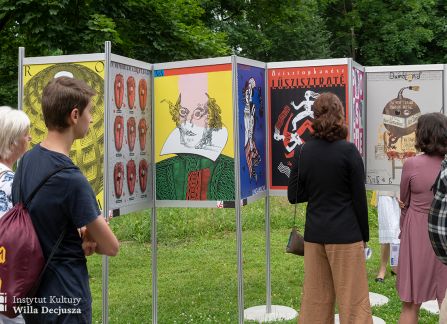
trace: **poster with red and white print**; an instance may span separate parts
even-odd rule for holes
[[[268,136],[270,161],[270,189],[286,193],[292,165],[294,161],[297,147],[309,139],[313,130],[312,125],[314,117],[312,106],[316,98],[323,92],[330,92],[336,94],[344,105],[346,110],[346,120],[349,121],[348,110],[348,71],[347,64],[339,65],[275,68],[268,68],[268,75],[269,103],[268,109],[269,119],[269,132]]]
[[[150,183],[150,142],[151,108],[150,70],[128,64],[117,62],[112,59],[110,65],[109,98],[109,122],[110,140],[108,144],[108,161],[109,183],[108,194],[109,210],[122,210],[132,211],[147,208],[150,197],[149,193],[152,189]]]

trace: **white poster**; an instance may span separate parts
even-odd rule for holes
[[[150,70],[112,61],[110,66],[109,111],[110,116],[109,120],[110,140],[108,144],[109,196],[109,208],[113,210],[121,209],[125,207],[134,206],[133,210],[147,208],[150,198],[149,191],[153,189],[149,186],[150,176],[150,136],[149,132],[151,123],[150,118],[151,114],[150,107],[151,98],[150,85]]]
[[[379,189],[386,190],[385,186],[395,190],[399,187],[403,163],[406,158],[419,154],[415,148],[415,133],[418,117],[425,113],[442,111],[443,99],[443,71],[429,70],[413,70],[408,65],[408,71],[389,71],[371,72],[367,70],[367,153],[366,170],[366,182],[371,188],[379,186]]]

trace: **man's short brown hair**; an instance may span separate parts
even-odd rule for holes
[[[71,112],[74,108],[78,109],[81,115],[89,103],[92,97],[96,94],[94,90],[82,80],[66,77],[60,77],[52,80],[47,84],[43,90],[42,101],[42,110],[46,127],[50,130],[62,130],[69,127],[68,118]]]

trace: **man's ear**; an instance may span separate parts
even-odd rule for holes
[[[70,111],[69,119],[69,123],[72,125],[76,125],[80,116],[80,113],[78,108],[73,108],[71,112]]]

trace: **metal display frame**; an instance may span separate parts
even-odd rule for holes
[[[150,75],[147,79],[150,86],[150,96],[148,99],[150,103],[148,108],[151,121],[148,126],[150,137],[147,138],[148,152],[150,151],[147,183],[148,201],[123,206],[116,210],[111,211],[108,191],[111,190],[111,185],[107,185],[107,191],[104,190],[105,210],[116,216],[146,209],[151,209],[151,218],[152,226],[154,226],[155,211],[154,200],[154,192],[155,184],[152,170],[154,162],[153,151],[153,64],[114,54],[111,51],[111,41],[105,42],[106,65],[105,82],[105,110],[106,133],[108,137],[112,134],[111,123],[111,98],[110,89],[112,83],[110,69],[113,62],[149,71]],[[107,324],[109,320],[108,285],[109,281],[109,256],[102,256],[102,286],[103,290],[102,317],[102,323]],[[157,258],[156,231],[151,231],[151,241],[156,243],[152,247],[152,277],[156,279],[152,281],[152,291],[157,293],[156,269],[157,263]],[[157,323],[157,294],[152,296],[152,302],[153,314],[152,312],[153,323]],[[108,183],[113,175],[108,166],[107,159],[103,163],[106,166],[104,180]],[[109,159],[108,148],[109,139],[105,143],[105,158]],[[108,214],[103,216],[107,218]]]
[[[234,55],[229,57],[223,57],[210,59],[192,60],[166,63],[154,64],[153,81],[157,76],[157,74],[162,74],[161,70],[213,66],[223,64],[231,64],[232,82],[232,106],[233,128],[234,154],[235,199],[227,204],[224,208],[235,208],[236,226],[237,256],[238,296],[238,322],[243,324],[244,318],[244,296],[243,273],[242,227],[242,212],[241,207],[245,205],[256,201],[263,198],[267,199],[268,195],[268,189],[242,199],[241,200],[240,175],[240,158],[241,152],[239,146],[240,137],[239,130],[238,83],[238,64],[241,64],[266,69],[266,64],[258,61],[242,58]],[[177,200],[173,201],[159,200],[155,199],[155,207],[181,207],[204,208],[216,208],[218,201],[203,201]],[[154,125],[153,138],[156,138],[156,129]],[[154,103],[153,110],[153,115],[157,114]],[[269,271],[268,273],[268,285],[270,285]],[[154,178],[156,177],[155,166],[154,162]],[[269,221],[265,227],[269,230]],[[267,251],[271,242],[267,242]],[[156,86],[154,81],[154,93]],[[155,123],[155,115],[152,122]],[[157,295],[154,291],[153,296]],[[265,151],[267,160],[267,151]],[[156,180],[153,185],[156,186]],[[153,194],[156,195],[156,189]],[[155,143],[153,147],[155,151]],[[155,102],[155,95],[153,99]]]
[[[239,143],[238,120],[238,116],[237,75],[237,69],[236,56],[231,56],[232,68],[232,76],[233,116],[233,132],[235,156],[234,160],[235,170],[235,203],[236,225],[237,257],[238,297],[238,323],[243,324],[244,320],[244,293],[243,270],[243,260],[242,237],[242,228],[241,201],[241,191],[240,187],[241,183],[240,176],[240,158]]]
[[[158,270],[157,266],[158,262],[158,252],[157,229],[157,216],[155,204],[156,192],[156,187],[155,176],[156,172],[155,161],[155,135],[154,116],[155,118],[154,109],[154,65],[152,65],[151,84],[151,135],[152,133],[151,142],[151,168],[152,172],[151,176],[152,182],[152,191],[151,226],[151,243],[152,251],[151,255],[152,273],[152,324],[158,324]]]
[[[235,55],[222,57],[151,64],[111,53],[111,42],[106,41],[104,53],[35,57],[25,57],[25,47],[19,47],[18,64],[18,109],[23,110],[25,65],[76,63],[100,61],[104,63],[104,126],[103,189],[103,216],[107,219],[111,204],[109,192],[113,190],[112,175],[114,170],[108,165],[109,153],[108,143],[113,135],[111,93],[112,80],[110,72],[112,62],[150,71],[147,79],[150,90],[147,97],[150,120],[147,137],[148,167],[147,201],[120,206],[116,215],[125,214],[145,209],[151,209],[151,219],[152,323],[158,323],[158,250],[157,227],[157,208],[163,207],[184,208],[235,208],[237,258],[237,275],[238,323],[243,324],[244,320],[255,320],[262,322],[293,319],[298,315],[295,309],[286,306],[272,305],[271,266],[271,225],[270,196],[287,196],[287,189],[272,188],[272,123],[271,90],[269,86],[269,72],[273,69],[283,69],[343,66],[347,72],[344,84],[346,96],[344,104],[347,115],[346,120],[349,124],[349,142],[354,140],[354,120],[355,116],[353,80],[353,69],[363,71],[363,102],[361,110],[363,133],[362,143],[364,151],[362,155],[366,173],[368,169],[368,119],[372,119],[368,109],[368,73],[441,71],[442,75],[442,113],[446,114],[447,64],[438,64],[364,67],[350,58],[276,62],[267,63],[241,57]],[[207,66],[213,67],[219,65],[227,65],[224,71],[231,72],[231,111],[224,111],[233,124],[232,130],[228,130],[229,140],[232,133],[234,160],[234,200],[225,201],[207,200],[156,200],[156,127],[155,118],[157,113],[155,99],[156,78],[161,76],[162,71],[179,69],[202,68],[205,74]],[[238,69],[239,65],[264,69],[265,144],[265,189],[243,198],[241,196],[241,155],[246,153],[239,147],[243,137],[239,132],[240,119],[239,114]],[[244,309],[244,293],[242,208],[242,207],[264,198],[266,265],[266,304]],[[109,258],[102,255],[102,323],[107,324],[109,320],[109,301],[108,297],[109,271]],[[367,190],[399,190],[397,185],[373,185],[366,183]]]
[[[254,202],[259,199],[264,198],[265,227],[266,239],[265,243],[266,251],[266,304],[253,306],[244,310],[244,320],[255,320],[259,322],[264,322],[282,320],[291,320],[297,316],[297,312],[292,308],[279,305],[272,305],[271,298],[271,237],[270,214],[269,210],[270,206],[269,187],[269,163],[270,157],[268,147],[268,112],[268,98],[269,94],[267,84],[267,63],[263,62],[236,56],[235,67],[236,65],[236,74],[238,70],[238,64],[264,69],[264,81],[265,103],[264,102],[265,114],[264,118],[265,126],[265,158],[266,190],[255,195],[250,196],[240,202],[243,205]],[[235,115],[238,115],[238,100],[236,100],[235,110],[236,109]],[[237,91],[238,88],[238,77],[236,76],[236,83],[234,87]],[[238,155],[243,154],[238,146]]]
[[[23,110],[24,66],[29,65],[51,64],[74,63],[101,61],[104,65],[104,113],[103,118],[104,140],[103,175],[103,215],[107,220],[110,208],[107,192],[110,188],[108,175],[109,169],[107,161],[108,157],[108,149],[107,145],[110,135],[109,89],[110,83],[110,64],[112,61],[151,71],[151,74],[148,80],[151,85],[151,93],[148,99],[151,103],[150,110],[151,119],[150,128],[150,134],[152,134],[153,125],[153,79],[152,75],[153,65],[148,63],[117,55],[111,53],[111,42],[107,41],[105,43],[104,53],[100,53],[73,55],[25,57],[25,47],[19,47],[18,64],[18,109]],[[138,205],[128,206],[123,206],[120,210],[119,214],[123,214],[148,208],[152,209],[152,227],[156,226],[155,222],[154,193],[155,186],[153,173],[148,171],[148,188],[151,188],[148,193],[149,198],[148,201]],[[102,255],[102,323],[107,324],[109,320],[108,303],[108,287],[109,265],[109,257]],[[153,291],[157,291],[156,283],[156,231],[152,230],[152,242],[155,242],[153,246],[155,250],[152,254],[153,267]],[[154,165],[153,152],[153,136],[148,138],[149,150],[151,154],[148,170],[152,170]],[[156,304],[152,306],[155,311],[153,316],[154,324],[157,321]]]
[[[155,207],[153,214],[153,233],[156,233],[156,207],[178,207],[201,208],[235,208],[236,224],[237,258],[238,296],[238,322],[242,324],[244,319],[244,298],[243,275],[242,229],[241,208],[242,203],[239,185],[240,183],[240,169],[238,144],[239,142],[237,106],[237,65],[235,56],[228,57],[223,57],[207,59],[192,60],[154,64],[153,67],[153,93],[155,93],[155,78],[165,70],[201,67],[221,65],[229,65],[232,78],[232,100],[231,115],[233,122],[233,130],[232,128],[234,151],[234,168],[235,186],[234,190],[235,199],[232,201],[216,201],[212,200],[206,201],[176,200],[158,200],[154,198]],[[157,323],[156,306],[157,308],[157,292],[155,288],[153,295],[153,323]],[[153,140],[156,136],[155,117],[156,113],[155,104],[155,95],[152,96],[153,104]],[[153,166],[154,180],[154,195],[156,198],[156,174],[155,153],[153,154],[154,162]],[[156,247],[156,236],[153,237],[152,245]],[[153,283],[156,282],[156,272],[153,271]],[[153,264],[156,264],[156,257],[153,253]],[[155,151],[155,142],[153,145],[153,151]],[[218,207],[219,203],[222,207]]]
[[[110,117],[109,108],[109,88],[111,48],[111,42],[107,41],[105,44],[105,57],[104,94],[104,124],[105,132],[104,155],[104,188],[103,192],[104,196],[104,206],[103,217],[107,220],[109,208],[109,204],[106,186],[109,180],[107,175],[109,174],[109,169],[107,161],[108,153],[109,133],[110,130],[108,126]],[[109,314],[109,306],[108,308],[109,300],[108,294],[109,274],[109,257],[102,254],[102,323],[108,324]]]
[[[446,73],[446,65],[442,64],[421,64],[417,65],[401,65],[379,66],[365,66],[365,96],[366,118],[367,121],[372,119],[368,115],[370,111],[368,108],[368,73],[379,73],[402,72],[422,72],[437,71],[441,72],[442,92],[441,107],[440,112],[445,114],[446,97],[445,94],[447,90],[446,85],[447,78]],[[395,184],[370,184],[365,179],[365,185],[367,190],[386,191],[399,191],[399,185]],[[369,139],[368,132],[368,122],[366,126],[365,143],[365,148],[367,148]],[[365,161],[365,173],[368,174],[368,155],[366,150]],[[393,168],[398,170],[403,168],[398,166]]]

